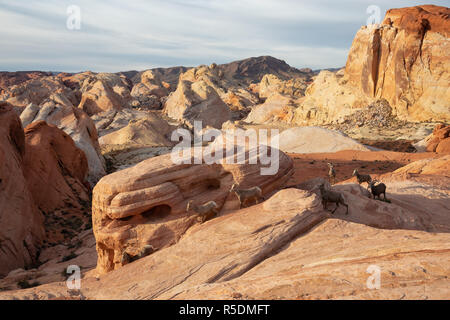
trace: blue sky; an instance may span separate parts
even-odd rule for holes
[[[88,70],[112,72],[184,65],[193,66],[215,62],[221,64],[254,56],[269,55],[285,60],[291,66],[318,68],[340,67],[345,65],[347,54],[355,34],[360,27],[365,24],[369,15],[365,10],[371,5],[379,6],[382,18],[387,9],[424,4],[420,1],[380,0],[320,0],[310,1],[288,0],[79,0],[0,0],[0,71],[34,70],[75,72]],[[67,8],[71,5],[77,5],[81,11],[81,30],[69,30],[66,25],[68,17]],[[432,4],[449,6],[449,0],[427,2]]]

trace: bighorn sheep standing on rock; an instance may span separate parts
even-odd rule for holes
[[[145,245],[139,252],[137,255],[133,256],[129,254],[125,251],[122,254],[121,262],[123,266],[124,265],[140,259],[149,255],[155,251],[156,251],[155,248],[151,245]]]
[[[358,169],[354,169],[352,176],[356,176],[358,183],[361,184],[364,182],[365,182],[368,184],[368,188],[369,187],[372,180],[371,176],[369,175],[362,175],[356,170]]]
[[[386,201],[386,185],[383,183],[379,183],[379,184],[375,186],[376,181],[377,180],[369,182],[369,186],[374,199],[376,199],[377,196],[381,201],[381,199],[380,195],[383,194],[384,196],[383,200]]]
[[[348,214],[348,206],[345,202],[344,198],[341,193],[330,190],[326,190],[324,184],[322,183],[319,187],[321,193],[322,201],[323,206],[326,211],[328,202],[332,202],[336,203],[336,208],[332,211],[332,215],[338,209],[339,205],[340,204],[341,204],[347,208],[346,214]]]
[[[237,184],[233,184],[233,185],[230,190],[230,192],[234,192],[237,196],[239,200],[240,204],[240,209],[246,203],[250,200],[254,200],[256,203],[254,204],[258,204],[260,199],[262,198],[262,190],[258,187],[256,186],[252,188],[248,189],[240,189]]]
[[[193,200],[190,200],[187,205],[186,210],[188,213],[191,209],[198,214],[197,221],[201,222],[202,223],[211,218],[218,215],[219,211],[219,207],[216,202],[212,201],[210,201],[200,206],[196,205],[193,204]]]
[[[327,163],[329,167],[329,173],[328,171],[329,180],[330,184],[334,184],[336,179],[336,173],[334,169],[334,167],[332,163]]]

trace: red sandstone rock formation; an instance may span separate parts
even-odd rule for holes
[[[32,194],[35,203],[44,214],[50,213],[57,209],[66,207],[68,211],[70,208],[79,207],[80,200],[89,202],[87,181],[86,180],[88,167],[86,157],[82,151],[76,147],[72,139],[68,135],[58,128],[43,121],[39,121],[29,125],[25,129],[25,134],[26,150],[23,165],[24,175],[27,181],[28,187]]]
[[[83,224],[88,222],[90,216],[87,211],[89,206],[89,187],[86,180],[87,170],[87,161],[83,152],[76,147],[72,139],[61,130],[42,121],[35,122],[27,127],[24,132],[20,120],[11,105],[1,101],[0,106],[0,221],[0,274],[4,274],[11,270],[22,267],[28,267],[36,263],[43,241],[50,242],[70,237],[70,232],[79,231]],[[70,221],[76,217],[81,222],[73,226]],[[65,234],[61,233],[63,229],[67,230]]]
[[[436,126],[432,134],[427,139],[427,145],[426,150],[430,152],[446,153],[450,153],[450,126],[446,126],[442,124]]]
[[[35,263],[37,259],[40,246],[44,238],[43,216],[35,205],[32,194],[28,188],[28,183],[23,173],[23,165],[26,147],[24,133],[20,120],[11,105],[0,101],[0,276],[14,269]]]
[[[450,67],[450,9],[431,5],[388,10],[384,20],[380,25],[375,25],[362,28],[356,35],[349,54],[345,70],[351,84],[357,87],[367,96],[371,98],[385,98],[391,105],[400,117],[418,121],[427,120],[448,121],[450,117],[450,110],[448,88],[450,81],[450,75],[448,71]]]
[[[450,194],[448,188],[450,176],[442,171],[450,162],[449,156],[430,159],[411,164],[394,172],[377,177],[387,184],[390,203],[367,198],[367,191],[352,181],[333,187],[343,193],[350,206],[349,215],[345,215],[345,209],[339,209],[333,216],[324,211],[315,189],[319,180],[304,184],[305,189],[288,189],[280,191],[261,204],[226,214],[200,225],[193,226],[176,244],[97,278],[87,275],[83,282],[82,295],[90,299],[389,299],[446,299],[448,295],[450,223],[448,215]],[[45,299],[70,296],[62,282],[25,290],[0,293],[0,297],[6,299]],[[371,265],[379,266],[381,273],[381,286],[378,291],[367,287],[368,269]],[[132,236],[145,225],[133,227],[130,219],[129,225],[113,235],[119,239],[128,232]],[[140,187],[154,177],[141,175],[141,179],[130,179],[130,186]],[[160,177],[168,172],[161,168]]]
[[[196,215],[192,212],[186,213],[186,205],[190,199],[199,205],[214,200],[223,212],[240,206],[237,198],[229,193],[232,184],[238,182],[244,187],[260,186],[265,196],[275,190],[292,175],[292,160],[281,152],[279,158],[279,171],[273,176],[260,176],[261,164],[248,164],[248,154],[246,164],[197,164],[174,164],[170,154],[146,160],[131,168],[114,173],[101,179],[93,190],[93,225],[97,243],[98,261],[97,269],[101,274],[123,266],[121,259],[124,252],[134,257],[145,245],[152,245],[157,251],[176,243],[189,228],[196,223]]]

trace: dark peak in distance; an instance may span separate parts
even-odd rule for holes
[[[300,70],[290,66],[285,61],[269,56],[261,56],[259,57],[255,57],[220,65],[219,66],[223,71],[226,76],[251,82],[260,82],[264,75],[269,74],[275,75],[281,79],[285,80],[296,77],[307,77],[313,74],[311,69],[304,69]]]

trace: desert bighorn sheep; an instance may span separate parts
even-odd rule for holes
[[[140,259],[149,255],[155,251],[156,251],[154,247],[151,245],[145,245],[139,252],[137,255],[133,256],[128,253],[125,250],[122,254],[121,262],[123,266],[124,265]]]
[[[381,201],[381,199],[380,195],[383,194],[384,196],[383,200],[386,201],[386,185],[383,183],[379,183],[379,184],[375,186],[375,183],[380,181],[373,180],[375,181],[373,181],[369,182],[369,186],[374,199],[376,199],[377,196]]]
[[[330,190],[326,190],[324,184],[322,183],[319,187],[321,193],[322,201],[323,206],[326,211],[328,202],[332,202],[336,204],[336,208],[332,211],[332,215],[338,209],[339,205],[340,204],[341,204],[347,208],[346,214],[348,214],[348,206],[345,202],[344,198],[341,193]]]
[[[234,192],[237,196],[239,200],[241,209],[243,205],[248,202],[248,201],[253,199],[256,203],[254,204],[258,204],[260,199],[262,198],[262,190],[258,187],[256,186],[249,189],[240,189],[237,184],[233,184],[230,190],[230,192]]]
[[[329,180],[330,184],[334,184],[336,179],[336,173],[334,167],[332,163],[327,163],[329,168],[328,177],[329,175]]]
[[[198,222],[202,223],[211,218],[218,215],[219,211],[219,207],[215,201],[210,201],[202,205],[195,205],[193,204],[193,200],[190,200],[187,205],[186,210],[188,213],[191,209],[198,214],[197,219]]]
[[[356,169],[354,169],[352,176],[356,176],[358,183],[361,184],[364,182],[365,182],[368,184],[368,188],[369,187],[372,180],[371,176],[369,175],[363,175],[359,174],[358,170]]]

